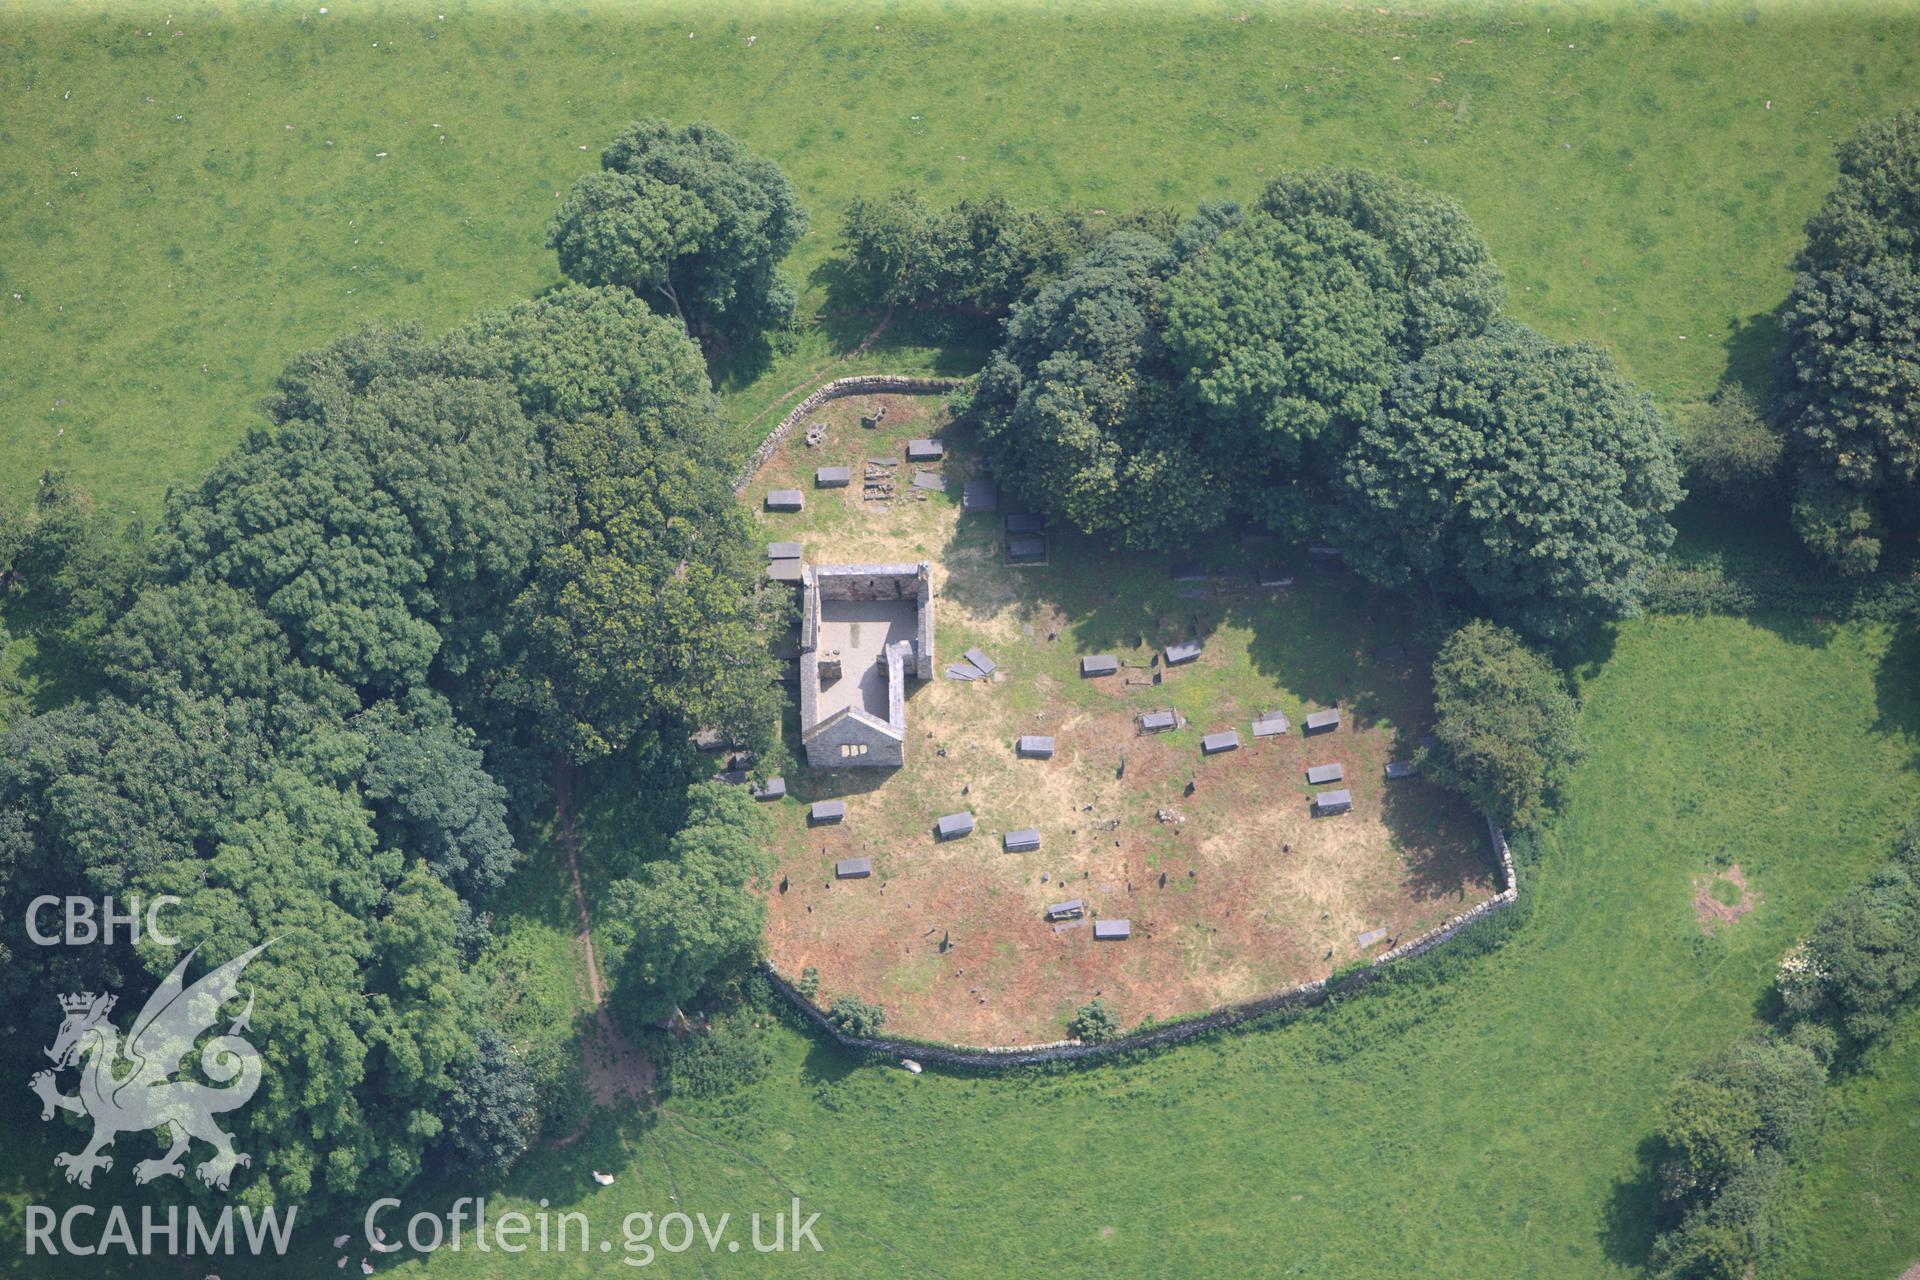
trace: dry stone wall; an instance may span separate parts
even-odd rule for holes
[[[864,394],[935,394],[954,390],[964,385],[965,380],[888,374],[851,375],[825,383],[802,401],[779,422],[755,451],[735,480],[734,493],[742,492],[771,455],[801,422],[824,404],[835,399]]]

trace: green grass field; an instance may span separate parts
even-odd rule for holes
[[[1832,180],[1831,146],[1861,119],[1920,97],[1920,13],[1887,6],[1456,6],[1417,13],[1245,3],[1172,10],[1081,2],[1040,9],[912,4],[682,6],[251,5],[166,10],[0,3],[0,495],[21,496],[43,466],[66,466],[107,505],[153,514],[167,485],[193,481],[259,417],[253,407],[287,358],[365,319],[411,319],[437,330],[555,279],[540,237],[554,198],[619,126],[640,113],[710,118],[783,164],[815,215],[793,267],[817,309],[838,212],[852,196],[899,185],[1111,208],[1251,193],[1286,164],[1361,163],[1412,176],[1463,201],[1510,276],[1513,312],[1557,337],[1601,342],[1672,412],[1702,398],[1724,374],[1759,377],[1801,222]],[[1627,624],[1583,678],[1593,747],[1525,880],[1526,924],[1500,951],[1310,1018],[1085,1074],[989,1080],[854,1069],[819,1043],[776,1029],[774,1072],[748,1095],[601,1123],[574,1147],[537,1152],[500,1193],[586,1210],[603,1236],[629,1211],[766,1211],[802,1195],[829,1252],[781,1265],[723,1255],[662,1258],[668,1273],[904,1274],[1631,1275],[1648,1239],[1638,1147],[1673,1076],[1753,1024],[1777,957],[1834,894],[1876,864],[1920,797],[1915,645],[1883,630],[1762,621],[1655,619]],[[1845,1085],[1770,1280],[1895,1276],[1920,1253],[1915,1031]],[[562,864],[544,844],[509,895],[502,949],[535,997],[579,1008]],[[865,318],[829,316],[786,358],[729,379],[724,406],[742,451],[866,330]],[[0,1226],[16,1241],[21,1204],[49,1193],[52,1140],[31,1118],[0,1153]],[[1713,940],[1692,919],[1693,877],[1737,861],[1763,900]],[[967,369],[976,353],[882,347],[854,367]],[[625,830],[618,799],[597,801],[581,853],[589,878]],[[516,1275],[612,1274],[613,1258],[525,1257]],[[336,1276],[325,1226],[278,1275]],[[499,1257],[439,1254],[427,1275],[498,1276]],[[7,1248],[0,1275],[61,1274]]]
[[[813,212],[814,230],[789,265],[807,281],[829,256],[839,212],[853,196],[911,183],[942,197],[997,189],[1025,201],[1113,208],[1251,194],[1284,165],[1363,164],[1409,175],[1463,201],[1510,277],[1513,313],[1556,336],[1602,342],[1671,410],[1705,396],[1728,368],[1759,370],[1802,221],[1832,179],[1831,148],[1861,117],[1893,108],[1920,89],[1920,13],[1889,5],[1433,6],[1417,11],[1236,1],[1187,10],[1084,0],[1047,6],[765,2],[714,5],[406,4],[143,6],[5,2],[0,14],[0,491],[17,498],[44,466],[64,466],[109,504],[153,512],[166,486],[195,479],[255,421],[255,405],[289,357],[367,319],[411,319],[437,330],[556,278],[541,238],[558,190],[590,166],[615,129],[641,113],[713,120],[784,166]],[[729,412],[747,443],[782,401],[865,329],[839,322],[810,332],[794,355],[730,391]],[[908,369],[970,357],[884,350],[868,363]]]
[[[1880,630],[1780,628],[1747,621],[1657,619],[1624,626],[1610,657],[1585,683],[1593,751],[1524,883],[1531,913],[1504,948],[1460,963],[1444,980],[1366,996],[1290,1027],[1270,1028],[1091,1072],[1048,1077],[973,1079],[854,1068],[817,1042],[777,1029],[773,1074],[745,1095],[602,1123],[575,1147],[533,1155],[497,1196],[581,1209],[605,1235],[630,1211],[765,1211],[796,1194],[820,1213],[824,1252],[773,1265],[757,1258],[663,1257],[668,1273],[833,1275],[1236,1274],[1609,1277],[1630,1275],[1648,1235],[1638,1147],[1674,1074],[1752,1025],[1778,955],[1831,896],[1876,863],[1920,794],[1912,769],[1920,711],[1909,655]],[[1877,1234],[1818,1228],[1782,1276],[1894,1276],[1879,1264],[1912,1240],[1912,1181],[1891,1177]],[[1763,897],[1758,909],[1712,940],[1702,936],[1690,907],[1694,875],[1736,861]],[[1883,1124],[1835,1140],[1896,1148],[1912,1085],[1894,1065],[1898,1093],[1868,1093],[1860,1113]],[[605,1257],[522,1256],[512,1270],[528,1276],[610,1274]],[[324,1224],[280,1276],[335,1275]],[[426,1275],[497,1276],[499,1257],[439,1253]],[[0,1175],[9,1203],[46,1184],[43,1164],[16,1159]],[[1813,1176],[1824,1197],[1851,1195],[1845,1164],[1827,1164]],[[32,1131],[14,1145],[45,1158],[46,1136]],[[452,1193],[433,1192],[410,1207],[444,1209]],[[586,1177],[595,1168],[620,1172],[604,1191]],[[47,1275],[9,1257],[11,1274]],[[269,1273],[223,1263],[227,1277]]]
[[[1903,1031],[1869,1061],[1866,1070],[1837,1089],[1826,1140],[1793,1187],[1794,1211],[1784,1220],[1788,1248],[1778,1276],[1819,1275],[1829,1259],[1846,1259],[1852,1275],[1898,1277],[1911,1265],[1920,1264],[1920,1240],[1913,1227],[1920,1205],[1920,1014],[1909,1014]]]

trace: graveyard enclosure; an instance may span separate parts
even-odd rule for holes
[[[1073,1011],[1098,993],[1129,1026],[1262,995],[1376,955],[1495,895],[1495,864],[1480,823],[1467,804],[1418,777],[1387,782],[1385,764],[1409,757],[1432,724],[1426,654],[1405,631],[1401,610],[1348,575],[1299,574],[1292,589],[1266,590],[1236,566],[1306,559],[1305,552],[1246,547],[1231,533],[1203,548],[1203,576],[1177,582],[1166,557],[1122,555],[1053,527],[1045,566],[1009,565],[1005,552],[1014,504],[963,512],[965,481],[990,479],[969,432],[935,397],[881,395],[834,400],[774,449],[741,496],[758,513],[768,490],[804,484],[823,465],[901,478],[892,488],[813,491],[799,515],[760,515],[768,539],[799,539],[819,588],[795,635],[803,655],[897,653],[902,666],[901,765],[891,770],[804,767],[788,774],[789,797],[768,807],[779,820],[769,926],[769,959],[789,979],[816,968],[822,1004],[849,993],[886,1006],[888,1033],[975,1046],[1059,1040]],[[1316,821],[1308,767],[1340,764],[1352,811]],[[786,728],[791,740],[840,708],[809,697],[805,673]],[[914,487],[905,447],[916,438],[941,442],[941,456],[918,464],[938,486]],[[1297,727],[1311,714],[1338,707],[1339,726],[1306,739]],[[940,841],[937,819],[970,812],[973,834]],[[838,692],[849,714],[874,708],[877,685]],[[1127,938],[1093,945],[1096,920],[1129,921]],[[1083,679],[1081,657],[1114,656],[1115,674]],[[809,821],[810,805],[842,801],[844,821]],[[1279,711],[1292,730],[1256,736],[1253,721]],[[1196,641],[1199,655],[1169,669],[1164,650]],[[1082,898],[1083,915],[1049,922],[1048,907]],[[924,567],[929,608],[917,609],[908,581]],[[1202,739],[1231,734],[1239,747],[1203,755]],[[842,877],[847,859],[870,859],[871,875]],[[1173,728],[1145,732],[1142,717],[1170,714]],[[1388,662],[1374,653],[1397,643],[1407,652]],[[930,678],[912,678],[924,653]]]

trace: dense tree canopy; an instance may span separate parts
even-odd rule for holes
[[[367,711],[360,726],[369,743],[362,791],[377,811],[376,824],[384,843],[421,859],[466,902],[485,901],[514,867],[515,849],[507,824],[506,791],[487,772],[470,730],[455,721],[450,707],[436,695],[416,691],[403,707],[384,702]]]
[[[750,525],[720,471],[622,415],[558,423],[550,435],[556,513],[552,539],[515,611],[526,645],[507,677],[502,694],[534,714],[547,741],[581,760],[623,748],[643,729],[683,739],[699,726],[718,725],[749,744],[766,745],[778,716],[770,638],[787,600],[760,589],[764,562],[750,538]]]
[[[26,895],[178,894],[171,926],[212,964],[274,938],[248,975],[267,1078],[241,1129],[258,1162],[238,1193],[249,1203],[296,1200],[314,1212],[405,1186],[434,1152],[498,1165],[516,1156],[541,1118],[518,1052],[477,1034],[495,1025],[465,967],[488,926],[482,907],[516,860],[504,792],[458,706],[507,705],[537,672],[568,736],[582,719],[647,759],[671,759],[693,723],[776,721],[757,569],[712,444],[712,399],[686,334],[617,292],[572,288],[482,319],[443,344],[404,329],[367,328],[290,365],[271,408],[277,430],[256,432],[197,489],[173,497],[153,555],[159,579],[130,602],[99,606],[92,634],[105,687],[99,697],[22,721],[0,754],[0,946],[33,962],[5,968],[6,1007],[36,1021],[45,991],[136,988],[170,953],[22,946]],[[764,907],[742,887],[762,870],[742,792],[732,791],[645,878],[658,909],[631,961],[670,991],[697,991],[713,967],[752,953]],[[43,583],[86,560],[98,529],[78,499],[61,494],[9,534],[17,558]],[[672,882],[714,910],[688,917]]]
[[[1426,768],[1437,781],[1472,800],[1477,808],[1503,826],[1524,828],[1537,824],[1554,792],[1583,753],[1578,728],[1578,707],[1560,672],[1508,630],[1476,620],[1457,630],[1442,647],[1433,667],[1436,718],[1434,746],[1424,752]]]
[[[1044,287],[1032,303],[1016,307],[1007,325],[1007,339],[982,376],[977,398],[984,438],[1000,457],[1003,483],[1024,502],[1127,546],[1156,547],[1176,544],[1218,523],[1219,508],[1196,497],[1232,491],[1242,470],[1211,438],[1196,438],[1180,408],[1174,373],[1158,329],[1162,290],[1176,260],[1166,244],[1138,232],[1121,232],[1108,238],[1078,262],[1064,278]]]
[[[680,325],[652,311],[628,289],[568,285],[529,300],[481,313],[448,339],[456,360],[503,372],[518,394],[523,411],[539,424],[626,413],[648,430],[691,448],[711,449],[716,407],[699,353]]]
[[[1018,496],[1080,529],[1135,548],[1174,549],[1229,520],[1260,523],[1304,537],[1322,532],[1327,498],[1350,439],[1374,418],[1399,366],[1442,344],[1477,336],[1499,316],[1502,279],[1458,206],[1403,182],[1359,172],[1316,171],[1282,175],[1249,211],[1227,202],[1204,203],[1182,224],[1110,235],[1011,312],[1004,342],[982,377],[976,399],[986,440],[1001,461],[1003,480]],[[874,243],[894,248],[873,254],[869,270],[912,279],[915,218],[862,210]]]
[[[0,589],[21,593],[18,617],[43,648],[82,668],[98,662],[98,644],[111,623],[129,604],[146,578],[144,531],[137,521],[123,521],[97,509],[90,497],[73,486],[63,471],[47,471],[41,477],[32,501],[25,509],[0,509]]]
[[[1257,210],[1288,226],[1309,230],[1327,221],[1343,224],[1367,238],[1390,263],[1400,298],[1401,324],[1391,337],[1399,353],[1410,358],[1433,346],[1476,334],[1501,313],[1505,283],[1476,229],[1457,203],[1400,179],[1362,169],[1287,171],[1271,182],[1256,204]]]
[[[933,207],[913,190],[901,190],[875,200],[857,196],[844,214],[839,245],[860,295],[882,305],[947,308],[989,316],[1002,314],[1046,281],[1058,277],[1096,238],[1092,218],[1077,209],[1055,210],[1021,209],[999,196],[965,197],[945,208]]]
[[[791,185],[773,162],[753,154],[719,129],[703,122],[681,127],[649,118],[628,126],[601,154],[601,171],[581,178],[567,194],[547,234],[564,274],[584,284],[628,287],[649,304],[678,318],[704,345],[711,335],[738,336],[790,323],[798,297],[792,285],[781,276],[777,266],[804,233],[808,220]]]
[[[1312,532],[1310,505],[1351,435],[1371,417],[1398,361],[1418,358],[1430,345],[1478,333],[1500,311],[1502,283],[1475,231],[1456,205],[1407,183],[1359,171],[1288,172],[1272,182],[1254,207],[1195,252],[1167,287],[1166,340],[1193,401],[1210,419],[1208,430],[1230,437],[1247,467],[1268,473],[1253,510],[1270,525]]]
[[[1808,240],[1796,263],[1799,273],[1782,322],[1784,339],[1778,363],[1779,409],[1793,448],[1799,479],[1794,522],[1809,546],[1847,573],[1865,573],[1878,565],[1885,516],[1912,517],[1920,471],[1920,109],[1866,125],[1839,149],[1841,179],[1807,226]]]
[[[670,842],[668,856],[642,865],[636,876],[610,885],[603,932],[614,979],[613,1009],[630,1028],[667,1019],[703,990],[715,974],[736,970],[760,954],[767,907],[761,891],[774,863],[766,847],[772,833],[770,822],[746,788],[706,782],[689,790],[686,823]]]
[[[1677,469],[1663,423],[1649,398],[1632,390],[1603,352],[1588,346],[1559,346],[1518,325],[1503,323],[1481,336],[1443,345],[1401,371],[1374,417],[1360,430],[1344,462],[1342,498],[1336,509],[1336,536],[1356,570],[1386,587],[1418,586],[1477,602],[1494,616],[1537,636],[1559,640],[1594,619],[1628,615],[1637,607],[1651,569],[1674,535],[1665,518],[1681,497]]]
[[[1378,242],[1338,219],[1319,217],[1287,222],[1257,211],[1222,233],[1176,275],[1167,288],[1167,341],[1197,405],[1212,415],[1217,431],[1236,435],[1252,456],[1296,464],[1307,445],[1324,438],[1339,439],[1370,414],[1392,367],[1394,333],[1404,325],[1393,264]]]
[[[218,579],[249,593],[293,642],[295,655],[357,687],[389,691],[424,681],[430,663],[454,681],[503,658],[502,610],[526,578],[546,520],[546,496],[536,435],[504,378],[462,369],[411,330],[373,328],[357,333],[290,366],[272,406],[279,430],[254,432],[195,489],[171,500],[155,556],[165,580]]]

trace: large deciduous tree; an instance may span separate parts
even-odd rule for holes
[[[701,123],[678,127],[656,118],[629,125],[601,154],[601,171],[579,179],[564,199],[547,235],[565,275],[584,284],[625,286],[658,309],[677,317],[705,349],[716,336],[735,338],[791,322],[798,295],[777,266],[807,229],[807,218],[790,183],[772,161],[756,155],[713,125]]]
[[[1357,570],[1384,587],[1419,587],[1478,602],[1495,617],[1548,640],[1568,637],[1594,618],[1622,617],[1636,609],[1655,561],[1673,539],[1666,517],[1682,495],[1670,441],[1651,400],[1633,389],[1598,348],[1555,345],[1523,327],[1506,322],[1480,336],[1443,345],[1402,370],[1346,455],[1335,519],[1339,541]]]
[[[534,715],[547,742],[580,760],[622,749],[645,730],[681,740],[694,728],[718,725],[751,744],[767,745],[778,716],[771,639],[786,601],[762,588],[763,563],[751,541],[749,523],[722,474],[709,462],[622,414],[556,423],[549,436],[556,513],[554,535],[515,611],[525,646],[503,683],[502,694]]]
[[[447,340],[456,360],[502,372],[515,388],[524,412],[540,425],[625,412],[650,431],[699,451],[714,450],[716,403],[698,351],[681,325],[653,311],[628,289],[568,284],[538,297],[479,314]]]
[[[1778,362],[1779,408],[1797,464],[1796,526],[1809,546],[1847,573],[1866,573],[1878,565],[1886,515],[1913,516],[1920,473],[1920,108],[1865,125],[1838,149],[1840,181],[1807,225],[1808,241],[1794,264],[1799,273],[1782,322],[1784,338]]]
[[[1499,313],[1502,280],[1459,206],[1407,183],[1358,170],[1287,173],[1271,183],[1253,209],[1197,248],[1166,288],[1166,342],[1192,401],[1205,415],[1199,429],[1237,451],[1243,467],[1265,476],[1250,511],[1269,524],[1304,534],[1314,530],[1313,503],[1348,440],[1373,414],[1398,362],[1416,358],[1437,343],[1478,333]]]

